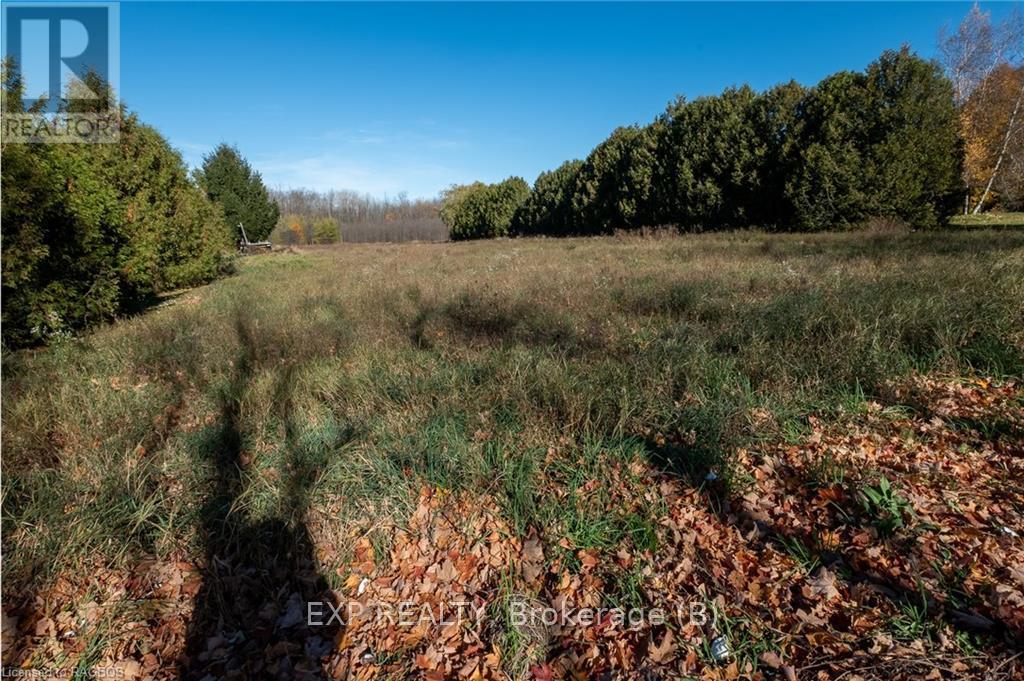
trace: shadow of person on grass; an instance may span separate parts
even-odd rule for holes
[[[243,447],[245,430],[240,413],[240,399],[264,360],[242,313],[237,314],[236,330],[242,348],[229,385],[221,397],[221,420],[211,431],[205,450],[213,460],[215,470],[212,491],[202,513],[206,553],[203,581],[188,630],[185,654],[178,664],[181,679],[245,679],[249,678],[306,679],[323,678],[321,661],[333,648],[338,625],[308,625],[307,604],[318,601],[334,605],[332,594],[318,568],[312,541],[304,522],[308,502],[306,484],[315,478],[314,464],[301,446],[292,423],[290,391],[294,374],[287,363],[281,369],[274,397],[274,412],[286,423],[282,513],[276,518],[253,521],[240,505],[248,459]]]

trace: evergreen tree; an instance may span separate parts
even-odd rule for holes
[[[795,228],[813,230],[838,228],[862,221],[868,217],[870,204],[864,169],[869,149],[868,130],[869,103],[863,73],[840,72],[825,79],[810,91],[799,106],[798,128],[794,133],[801,151],[793,172],[786,186],[786,198],[792,203],[795,213]]]
[[[942,222],[954,210],[959,189],[962,152],[958,140],[952,87],[936,64],[921,59],[906,49],[886,52],[863,73],[842,72],[828,78],[812,89],[799,108],[798,146],[803,149],[785,191],[796,212],[796,226],[806,229],[828,229],[858,224],[873,216],[898,219],[916,227],[932,227]]]
[[[240,240],[242,236],[239,225],[243,225],[249,241],[265,240],[277,223],[279,216],[279,209],[276,203],[271,199],[259,173],[252,168],[235,147],[222,144],[204,158],[202,167],[197,173],[197,180],[211,201],[221,206],[228,224]]]
[[[768,229],[783,230],[793,228],[795,221],[795,209],[785,193],[786,183],[798,167],[800,150],[798,137],[800,104],[807,95],[808,90],[794,81],[778,85],[759,95],[753,103],[751,114],[756,143],[755,150],[759,176],[759,189],[750,199],[747,211],[751,223]]]
[[[76,331],[115,316],[167,289],[206,282],[218,274],[229,238],[221,213],[189,179],[183,160],[156,131],[121,109],[121,138],[118,144],[3,144],[0,166],[4,199],[2,229],[3,248],[2,289],[3,343],[12,347],[42,342],[55,335]],[[19,82],[4,72],[5,106],[13,106]]]
[[[514,216],[511,233],[517,236],[524,236],[533,234],[566,235],[573,233],[577,228],[577,222],[573,211],[572,202],[579,174],[584,162],[577,160],[572,160],[564,163],[553,171],[544,172],[540,174],[526,200]]]
[[[662,131],[658,146],[657,221],[690,229],[709,229],[748,225],[750,204],[760,187],[758,152],[759,141],[753,123],[754,91],[747,86],[727,89],[721,96],[700,98],[691,102],[680,99],[669,107],[661,119]]]
[[[456,240],[508,236],[513,218],[530,193],[529,185],[520,177],[511,177],[501,182],[489,185],[478,181],[470,185],[454,186],[445,192],[440,213],[441,218],[449,229],[450,238]]]
[[[649,224],[652,184],[656,159],[656,138],[650,130],[636,126],[616,128],[609,138],[594,149],[580,168],[572,201],[572,206],[579,224],[585,225],[587,233],[608,233],[617,228],[627,229]]]
[[[647,226],[672,225],[693,231],[757,225],[771,229],[822,230],[858,225],[875,216],[893,218],[921,228],[940,224],[952,211],[962,153],[958,143],[951,85],[935,64],[920,59],[905,49],[886,52],[863,73],[840,72],[807,89],[792,81],[759,94],[747,86],[726,89],[720,96],[676,100],[651,125],[618,128],[583,161],[540,175],[532,193],[515,219],[514,234],[595,234]]]
[[[871,143],[864,172],[866,190],[871,198],[868,209],[870,214],[896,218],[916,227],[934,227],[955,210],[959,199],[961,168],[957,114],[953,104],[953,87],[936,63],[922,60],[905,47],[898,51],[887,51],[867,68],[865,83],[867,92],[869,127],[867,138]]]

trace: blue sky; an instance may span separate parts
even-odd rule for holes
[[[491,4],[194,3],[122,2],[121,7],[121,91],[126,104],[163,132],[193,167],[219,141],[236,144],[273,187],[344,188],[381,196],[406,191],[412,197],[429,197],[450,184],[520,175],[529,180],[567,159],[583,157],[616,126],[652,120],[677,93],[690,98],[746,82],[759,90],[790,78],[809,85],[840,69],[861,69],[883,50],[907,43],[922,56],[934,55],[937,31],[944,25],[954,26],[970,7],[968,3],[821,3]],[[1008,13],[1010,5],[991,5],[995,17]]]

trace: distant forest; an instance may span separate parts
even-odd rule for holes
[[[347,190],[334,190],[323,192],[301,189],[287,190],[271,190],[270,195],[279,207],[281,216],[270,237],[272,242],[282,245],[317,244],[338,242],[407,241],[442,241],[448,239],[448,230],[439,217],[440,200],[410,200],[404,193],[392,198],[381,199]]]

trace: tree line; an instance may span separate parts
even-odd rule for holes
[[[88,75],[83,85],[101,96],[92,102],[68,98],[57,116],[113,110],[120,118],[120,135],[116,142],[55,144],[4,142],[0,149],[2,181],[2,322],[4,347],[12,348],[42,343],[138,309],[169,290],[205,283],[225,271],[229,263],[226,256],[238,238],[237,224],[244,221],[252,239],[268,233],[277,220],[276,205],[270,201],[260,179],[234,148],[222,145],[204,159],[203,168],[191,176],[181,156],[160,133],[116,101],[110,88],[96,76]],[[3,112],[42,117],[41,112],[23,110],[23,81],[15,64],[8,59],[3,65]]]
[[[970,100],[955,102],[953,85],[940,64],[920,58],[906,48],[885,52],[862,72],[842,71],[809,88],[792,81],[758,93],[747,86],[729,88],[719,95],[687,100],[681,96],[651,123],[617,128],[583,160],[569,160],[554,170],[542,173],[531,186],[517,176],[496,184],[477,183],[452,187],[445,193],[441,215],[453,239],[535,235],[585,235],[663,226],[695,231],[757,226],[770,230],[814,231],[850,227],[878,217],[922,229],[942,225],[964,200],[964,111]],[[988,125],[999,129],[1006,116]],[[995,70],[992,77],[1006,78],[1004,71]]]
[[[941,65],[921,59],[906,49],[885,52],[862,72],[842,71],[809,88],[792,81],[758,93],[745,85],[689,101],[680,96],[649,124],[619,127],[583,160],[571,160],[537,177],[532,187],[521,178],[451,187],[438,201],[380,200],[352,192],[270,191],[237,148],[222,144],[205,157],[201,168],[190,174],[179,153],[154,129],[115,101],[111,89],[91,75],[83,85],[101,96],[86,103],[69,97],[61,115],[113,108],[120,116],[120,139],[106,144],[18,144],[5,139],[0,147],[3,197],[2,325],[4,347],[31,345],[99,323],[147,304],[164,292],[209,281],[229,267],[227,255],[240,238],[240,223],[251,241],[271,238],[278,243],[425,239],[462,239],[514,235],[583,235],[667,225],[692,231],[756,225],[771,230],[817,230],[843,228],[878,216],[925,228],[941,224],[955,211],[1024,207],[1024,23],[1017,13],[996,26],[976,5],[955,32],[940,38]],[[43,117],[22,107],[23,84],[15,64],[6,60],[2,68],[3,112]]]
[[[332,190],[320,192],[305,189],[271,190],[271,195],[281,209],[281,217],[270,237],[274,243],[283,245],[324,244],[337,242],[392,241],[424,240],[433,241],[447,239],[448,233],[438,216],[439,204],[436,200],[409,199],[403,192],[394,197],[379,198],[349,190]]]

